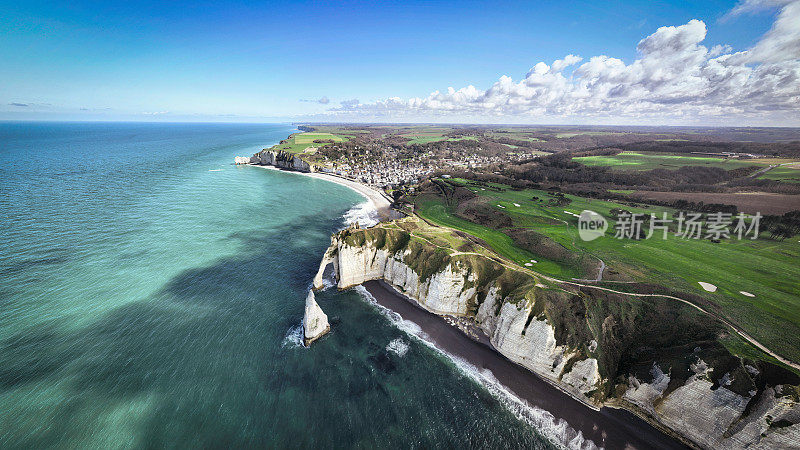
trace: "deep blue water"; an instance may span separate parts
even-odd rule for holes
[[[296,447],[543,447],[549,445],[533,427],[516,417],[513,407],[449,359],[405,332],[414,326],[394,319],[366,300],[358,290],[322,292],[316,297],[331,319],[334,331],[307,350],[297,344],[304,298],[331,233],[344,226],[343,215],[364,200],[343,186],[294,174],[230,164],[236,155],[248,155],[285,137],[294,129],[285,125],[85,123],[0,123],[0,448]]]

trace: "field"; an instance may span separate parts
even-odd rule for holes
[[[445,136],[442,131],[415,131],[406,133],[398,134],[400,136],[411,140],[407,144],[423,144],[431,142],[446,141],[473,140],[477,140],[477,138],[472,136],[467,136],[459,138],[453,138]]]
[[[534,132],[516,129],[512,128],[513,129],[502,129],[486,131],[485,135],[490,138],[495,139],[504,138],[522,141],[527,141],[531,142],[540,141],[542,140],[534,135]]]
[[[693,202],[698,202],[735,205],[739,211],[751,214],[759,212],[763,215],[781,215],[794,210],[800,210],[800,198],[796,195],[756,192],[728,193],[684,192],[640,191],[617,190],[616,193],[631,194],[631,198],[656,200],[657,201],[673,201],[681,199]]]
[[[349,136],[336,134],[316,132],[310,132],[308,133],[297,133],[292,135],[288,138],[286,143],[278,144],[271,149],[274,150],[282,150],[291,153],[303,153],[309,148],[313,147],[316,148],[326,145],[321,143],[314,143],[314,140],[331,140],[335,142],[342,142],[348,140]]]
[[[707,156],[692,156],[658,153],[644,153],[624,151],[616,155],[610,156],[596,156],[576,157],[572,160],[588,166],[608,166],[616,170],[633,171],[640,171],[656,169],[675,169],[685,166],[703,166],[718,167],[728,170],[743,167],[760,165],[752,163],[756,160],[736,159],[730,159]]]
[[[759,176],[758,179],[765,179],[781,181],[783,182],[800,183],[800,163],[795,163],[793,164],[780,166],[774,168]]]
[[[556,138],[567,138],[584,135],[596,136],[607,135],[624,134],[619,132],[597,131],[579,131],[575,132],[556,133]]]
[[[783,356],[800,362],[800,266],[796,262],[800,254],[800,244],[795,238],[781,242],[766,239],[726,240],[716,243],[706,239],[684,239],[671,235],[665,240],[660,236],[638,241],[614,238],[614,221],[609,219],[610,224],[605,236],[589,242],[578,238],[576,214],[588,208],[610,219],[612,209],[620,208],[635,212],[671,215],[674,211],[665,208],[649,207],[634,208],[607,201],[587,199],[568,195],[559,201],[547,192],[535,190],[513,190],[501,185],[481,184],[459,180],[450,181],[465,186],[496,210],[495,216],[504,215],[511,219],[510,226],[497,229],[469,221],[455,215],[458,206],[443,198],[430,194],[420,195],[416,201],[418,214],[430,222],[463,231],[482,239],[499,254],[531,269],[560,279],[579,278],[595,278],[601,257],[607,267],[601,285],[624,290],[629,282],[644,282],[666,287],[675,292],[698,296],[706,308],[714,311],[741,327],[754,337]],[[538,252],[536,246],[523,249],[516,245],[511,236],[520,227],[544,235],[578,257],[566,258],[559,254],[549,258],[553,246],[540,246],[544,251]],[[697,282],[711,283],[719,287],[715,293],[705,292]],[[752,293],[754,297],[745,296],[741,291]]]
[[[294,136],[294,140],[296,144],[300,144],[313,143],[314,140],[332,140],[335,142],[341,142],[345,140],[343,137],[336,135],[328,133],[301,133]]]
[[[452,255],[458,253],[475,253],[488,257],[492,257],[493,253],[489,249],[485,249],[479,246],[470,245],[469,241],[446,228],[431,225],[413,215],[405,218],[389,222],[385,222],[378,225],[378,227],[390,229],[400,229],[409,232],[412,240],[416,240],[422,243],[431,244],[443,249]]]

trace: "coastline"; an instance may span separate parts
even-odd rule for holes
[[[449,357],[462,360],[481,371],[489,371],[493,381],[506,390],[518,401],[551,414],[556,422],[562,420],[576,433],[602,448],[639,449],[655,448],[666,449],[684,449],[691,448],[676,437],[665,432],[628,409],[608,407],[597,408],[565,391],[558,386],[539,377],[529,370],[508,359],[494,348],[483,332],[471,337],[441,316],[430,311],[396,290],[383,280],[372,280],[362,285],[379,305],[416,324],[427,336],[435,347]],[[392,219],[391,201],[384,194],[364,184],[331,174],[315,172],[305,172],[268,165],[248,164],[252,166],[282,171],[324,180],[347,187],[364,197],[377,212],[382,221]]]
[[[621,408],[595,408],[508,359],[495,349],[483,333],[470,337],[457,327],[449,323],[444,317],[431,312],[396,290],[383,280],[365,282],[363,286],[379,305],[414,323],[421,328],[437,349],[450,357],[459,358],[478,369],[491,371],[493,380],[526,405],[540,409],[552,415],[556,421],[563,420],[576,432],[580,433],[584,439],[604,448],[637,449],[659,448],[664,449],[685,449],[690,448],[674,437],[666,434],[632,412]],[[247,164],[252,166],[292,173],[328,181],[347,187],[364,197],[378,213],[382,220],[389,219],[391,214],[390,201],[380,192],[362,183],[325,173],[296,171],[269,165]]]
[[[347,187],[362,195],[369,200],[381,216],[388,215],[391,206],[391,202],[383,193],[376,190],[371,187],[361,183],[348,179],[334,175],[319,172],[307,173],[299,172],[302,174],[313,178],[322,179]]]
[[[450,356],[461,359],[481,371],[490,371],[493,379],[525,404],[549,412],[556,420],[563,419],[574,430],[600,447],[619,449],[626,448],[644,449],[649,448],[674,449],[685,449],[689,447],[626,409],[605,407],[594,409],[565,392],[540,378],[525,368],[509,360],[493,348],[486,338],[473,339],[442,317],[427,310],[392,287],[386,281],[366,281],[363,286],[378,304],[420,327],[437,349]]]
[[[381,218],[386,218],[390,217],[391,205],[391,201],[382,193],[367,185],[355,181],[331,174],[316,172],[304,172],[293,170],[284,169],[279,167],[267,165],[253,164],[246,164],[249,166],[264,168],[274,170],[278,170],[283,172],[292,173],[313,178],[325,180],[334,183],[347,187],[359,194],[370,202]]]

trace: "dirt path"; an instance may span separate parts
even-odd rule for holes
[[[778,165],[769,165],[769,166],[759,170],[748,177],[752,178],[756,178],[761,175],[776,167],[778,167]]]
[[[789,163],[785,163],[770,165],[767,167],[759,170],[750,176],[752,178],[756,178],[761,175],[777,167],[785,166],[790,165],[797,164],[797,162],[787,162]]]
[[[594,282],[598,282],[602,281],[602,277],[606,266],[603,260],[593,255],[591,255],[598,259],[599,263],[600,261],[600,266],[598,270],[598,274],[596,278],[591,280],[589,279],[582,279],[572,278],[573,281]]]

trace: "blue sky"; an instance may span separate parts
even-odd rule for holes
[[[103,1],[35,2],[3,2],[0,12],[0,119],[131,120],[293,120],[328,113],[343,101],[356,99],[366,107],[349,109],[343,117],[358,120],[381,119],[371,106],[391,97],[407,99],[472,85],[484,91],[505,74],[518,81],[540,60],[548,64],[569,54],[580,55],[584,62],[597,55],[608,55],[631,65],[638,57],[637,43],[663,26],[680,26],[698,18],[708,27],[702,46],[728,45],[731,53],[752,48],[773,25],[780,8],[768,7],[730,17],[724,16],[737,5],[735,1],[675,2],[620,1],[616,2],[503,2],[500,6],[484,2],[126,2]],[[480,121],[481,112],[450,114],[425,110],[420,119]],[[534,122],[546,116],[523,112],[520,122]],[[315,101],[323,97],[331,100],[325,104]]]

